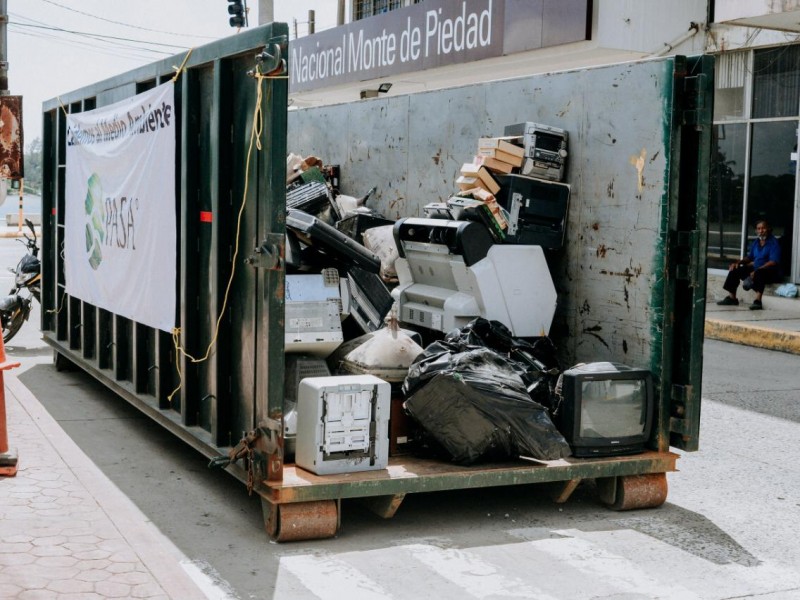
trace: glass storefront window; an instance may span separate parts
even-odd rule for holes
[[[798,120],[789,121],[753,123],[751,159],[749,180],[747,217],[748,241],[754,237],[753,227],[758,219],[767,219],[772,226],[774,235],[779,238],[783,237],[782,248],[785,272],[791,256],[791,243],[794,215],[796,170],[797,137]]]
[[[361,19],[401,8],[405,5],[404,0],[354,0],[354,12],[353,21]]]
[[[740,119],[745,116],[745,87],[747,64],[749,53],[745,52],[731,52],[717,56],[715,68],[714,120],[732,119]]]
[[[744,188],[746,161],[746,141],[747,125],[743,123],[714,125],[711,170],[709,186],[710,191],[708,221],[708,262],[710,268],[727,268],[729,264],[740,256],[742,241],[741,236],[744,195]]]
[[[800,45],[788,45],[780,47],[758,50],[754,50],[753,73],[753,118],[773,118],[793,116],[797,116],[800,109]]]

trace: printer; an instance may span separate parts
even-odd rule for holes
[[[478,317],[499,321],[508,327],[516,337],[532,337],[548,335],[555,311],[557,295],[542,248],[538,246],[514,244],[496,244],[485,225],[479,222],[424,218],[405,218],[395,222],[394,233],[400,257],[396,262],[399,284],[392,293],[398,308],[398,317],[401,322],[443,332],[463,326]]]

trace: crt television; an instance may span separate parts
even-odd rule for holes
[[[575,366],[563,372],[561,388],[562,402],[559,428],[571,447],[575,457],[598,457],[639,453],[644,451],[651,434],[654,406],[652,377],[649,371],[611,362],[595,362]]]

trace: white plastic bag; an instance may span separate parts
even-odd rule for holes
[[[798,296],[798,288],[795,284],[791,283],[785,283],[780,286],[775,290],[775,294],[782,297],[793,298]]]

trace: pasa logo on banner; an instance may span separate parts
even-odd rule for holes
[[[174,85],[170,82],[124,101],[88,112],[68,115],[67,124],[65,239],[65,263],[66,292],[72,296],[140,323],[169,332],[175,324],[176,287],[175,138]]]

